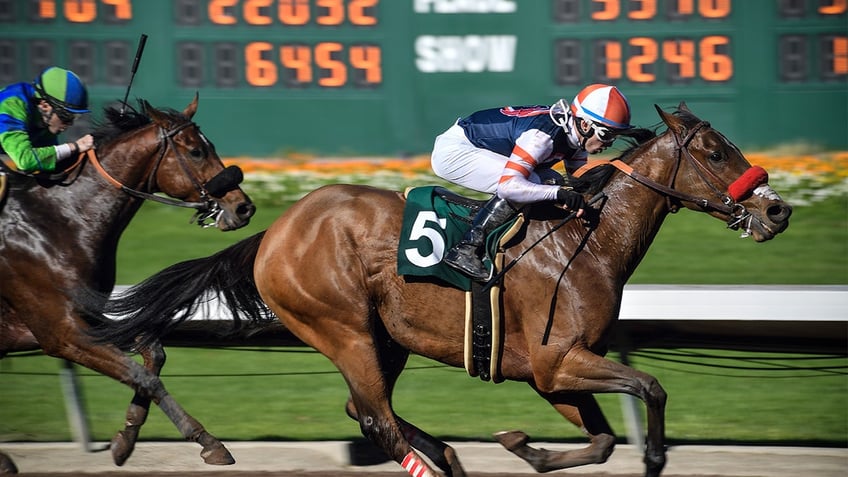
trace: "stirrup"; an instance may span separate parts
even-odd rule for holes
[[[449,250],[443,260],[445,264],[465,274],[478,281],[484,281],[488,280],[490,273],[483,264],[482,260],[476,255],[474,246],[470,244],[459,244]]]

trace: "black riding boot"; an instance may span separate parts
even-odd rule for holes
[[[486,281],[489,277],[489,270],[484,266],[483,261],[487,252],[484,246],[485,239],[488,234],[511,219],[517,212],[507,200],[494,196],[478,212],[472,220],[471,227],[466,233],[461,241],[449,250],[443,260],[447,265],[464,273],[478,281]]]

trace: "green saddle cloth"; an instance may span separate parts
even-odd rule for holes
[[[470,226],[471,221],[483,203],[464,198],[454,201],[445,199],[446,190],[437,186],[427,186],[410,189],[406,194],[407,200],[404,212],[397,259],[399,275],[423,276],[436,277],[466,291],[470,290],[472,281],[470,277],[442,263],[442,259],[447,251],[455,244],[459,242]],[[495,257],[500,239],[513,225],[519,219],[516,217],[492,232],[486,239],[488,257]],[[493,266],[491,260],[487,257],[483,264],[491,270]]]

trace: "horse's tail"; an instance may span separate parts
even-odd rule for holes
[[[253,266],[260,243],[264,235],[263,231],[208,257],[180,262],[163,270],[108,300],[101,311],[120,318],[113,320],[103,319],[88,332],[97,342],[110,343],[124,349],[129,349],[145,347],[159,340],[170,331],[197,312],[198,308],[216,296],[232,315],[235,329],[239,327],[243,317],[252,322],[273,320],[274,316],[261,299],[253,278]]]

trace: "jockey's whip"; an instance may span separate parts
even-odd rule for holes
[[[577,211],[572,211],[556,225],[550,230],[523,251],[508,264],[497,274],[490,279],[482,289],[484,292],[488,290],[497,283],[498,283],[505,274],[508,271],[528,252],[542,241],[560,228],[568,222],[577,216]],[[592,197],[586,204],[587,206],[591,206],[607,197],[605,193],[602,190]]]
[[[127,89],[122,104],[120,115],[123,116],[125,112],[129,93],[136,73],[140,62],[141,57],[143,53],[147,38],[147,34],[141,34],[138,45],[131,71],[131,75]]]

